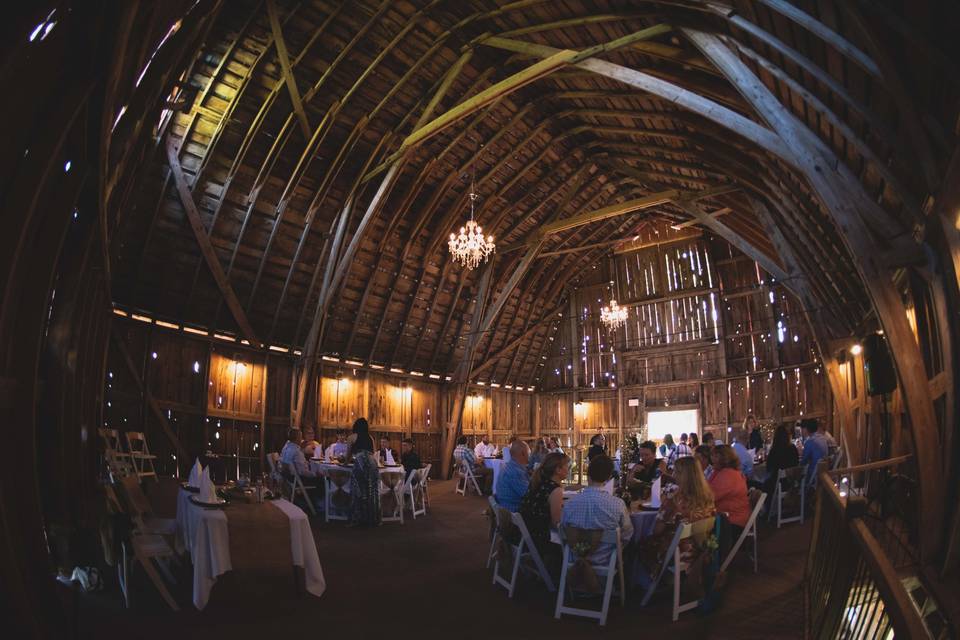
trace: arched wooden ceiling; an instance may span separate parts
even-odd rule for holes
[[[732,3],[685,0],[359,1],[201,0],[182,19],[201,46],[182,79],[186,107],[160,128],[161,139],[124,206],[112,274],[115,302],[182,322],[232,331],[248,339],[395,369],[447,376],[464,360],[503,356],[484,368],[484,379],[520,384],[531,381],[552,317],[581,273],[610,252],[609,240],[630,237],[644,229],[693,220],[759,260],[799,296],[821,341],[854,334],[886,291],[864,285],[879,273],[886,279],[899,265],[919,259],[929,199],[938,189],[955,141],[959,74],[939,35],[951,16],[944,3],[828,0],[742,0]],[[477,176],[478,220],[499,244],[493,265],[469,271],[451,263],[445,240],[468,216],[471,176]],[[566,228],[555,221],[618,207],[629,212]],[[216,281],[193,230],[208,240],[223,276]],[[527,353],[517,367],[511,351]],[[550,222],[562,230],[543,235]]]

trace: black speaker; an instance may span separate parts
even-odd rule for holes
[[[885,394],[893,392],[897,387],[897,379],[894,367],[884,335],[873,333],[864,338],[862,345],[863,351],[864,371],[867,394],[872,396]]]

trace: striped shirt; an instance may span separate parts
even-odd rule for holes
[[[454,451],[454,459],[466,463],[472,468],[476,465],[476,459],[473,451],[465,445],[458,445]]]

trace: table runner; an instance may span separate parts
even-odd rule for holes
[[[270,502],[248,504],[234,501],[226,509],[229,547],[232,566],[234,570],[282,569],[293,566],[290,542],[290,519],[286,514]]]

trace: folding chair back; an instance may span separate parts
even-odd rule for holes
[[[808,465],[794,467],[780,470],[777,484],[775,489],[774,498],[778,529],[783,524],[795,522],[803,524],[805,515],[806,482]],[[799,499],[799,513],[793,516],[783,517],[783,503],[785,498]]]
[[[510,514],[512,522],[520,532],[525,548],[529,555],[529,559],[533,564],[533,568],[536,569],[536,573],[550,592],[556,591],[553,578],[550,575],[542,558],[537,548],[534,543],[521,514],[514,512]]]
[[[172,519],[154,517],[153,508],[144,492],[136,475],[130,474],[119,479],[118,485],[122,499],[122,503],[125,507],[124,511],[131,519],[141,533],[167,535],[174,535],[176,531],[176,522]]]
[[[128,475],[134,472],[131,463],[130,454],[123,450],[119,432],[115,429],[99,428],[98,433],[103,441],[104,449],[104,456],[103,461],[107,470],[113,475],[117,477]]]
[[[403,486],[403,490],[409,499],[409,505],[414,519],[419,515],[426,515],[426,492],[427,474],[429,471],[429,464],[428,467],[415,470],[411,473],[408,479]]]
[[[482,495],[482,491],[469,463],[461,460],[460,464],[460,468],[458,481],[455,487],[455,493],[466,496],[467,491],[474,490],[477,495]]]
[[[345,496],[349,496],[349,488],[351,476],[350,472],[343,470],[329,469],[324,473],[325,487],[325,521],[338,520],[349,520],[349,513],[347,507],[342,504],[333,504],[337,501],[342,503],[346,501]]]
[[[684,540],[690,539],[702,547],[705,540],[717,531],[718,517],[709,517],[690,523],[684,523],[680,529],[681,534],[677,544],[673,550],[673,557],[671,565],[673,572],[673,621],[677,621],[680,613],[690,610],[699,606],[699,598],[685,603],[680,603],[680,590],[682,578],[691,566],[683,557],[681,549]],[[708,553],[705,549],[699,553]],[[709,553],[716,554],[716,551],[709,551]]]
[[[497,535],[499,530],[497,522],[497,515],[499,507],[493,495],[487,497],[491,509],[488,513],[490,521],[489,538],[490,536],[490,545],[486,567],[489,569],[494,560],[496,553]]]
[[[757,519],[759,514],[762,510],[766,501],[767,494],[755,488],[752,488],[749,495],[752,508],[750,517],[743,531],[723,562],[720,568],[720,572],[725,571],[744,542],[749,536],[753,541],[753,555],[754,573],[758,572],[758,550]]]
[[[312,515],[316,516],[316,511],[311,498],[296,468],[284,462],[281,462],[281,473],[284,482],[288,488],[290,493],[290,502],[294,502],[297,495],[301,496],[306,504],[307,508]]]
[[[150,454],[144,432],[126,432],[125,435],[128,445],[129,454],[133,464],[135,473],[141,478],[146,477],[152,477],[157,480],[157,474],[154,465],[155,456]]]
[[[423,467],[422,472],[422,481],[421,485],[422,491],[422,495],[424,506],[424,512],[429,504],[429,489],[430,475],[432,468],[432,464],[428,464]]]
[[[621,605],[625,605],[625,592],[621,533],[619,528],[604,531],[599,541],[600,545],[614,545],[615,547],[606,562],[602,564],[589,563],[599,579],[604,577],[601,610],[597,610],[568,606],[566,600],[567,595],[573,596],[573,590],[568,583],[570,572],[582,560],[571,549],[567,539],[569,531],[587,531],[571,527],[566,527],[561,530],[563,556],[561,574],[555,610],[555,618],[559,619],[563,613],[597,619],[602,627],[606,624],[610,601],[614,588],[614,578],[619,576],[619,586]],[[585,561],[590,562],[589,558]]]
[[[380,474],[381,520],[387,522],[393,522],[398,521],[403,525],[404,509],[404,492],[407,484],[404,471]],[[392,496],[392,506],[390,500],[383,500],[387,496]]]

